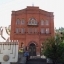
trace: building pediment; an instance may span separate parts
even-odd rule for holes
[[[34,13],[35,14],[42,14],[48,16],[53,16],[53,12],[49,12],[41,9],[38,8],[40,7],[32,6],[26,6],[28,7],[21,10],[13,11],[12,10],[12,14],[18,14],[16,15],[23,14],[30,14]]]

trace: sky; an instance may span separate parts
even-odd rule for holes
[[[54,14],[54,26],[55,28],[64,27],[64,17],[63,19],[64,15],[64,0],[0,0],[0,26],[5,26],[3,27],[10,25],[11,23],[11,15],[12,11],[15,11],[23,9],[27,7],[28,6],[33,6],[31,5],[38,6],[40,9],[45,10],[51,12],[55,13]]]

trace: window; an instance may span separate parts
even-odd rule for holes
[[[30,34],[32,32],[32,28],[28,28],[28,33]]]
[[[28,23],[28,25],[37,25],[37,22],[35,18],[31,18]]]
[[[34,33],[34,28],[32,28],[32,33]]]
[[[45,22],[45,25],[49,25],[49,21],[47,19]]]
[[[42,19],[41,21],[41,25],[44,25],[45,23]]]
[[[28,33],[31,34],[37,33],[37,28],[28,28]]]
[[[20,19],[17,19],[16,21],[16,25],[19,25],[20,23]]]
[[[41,34],[44,34],[45,32],[45,28],[41,28]]]
[[[20,29],[18,28],[17,27],[15,32],[18,33],[20,32]]]
[[[49,28],[46,28],[46,34],[49,34],[50,33]]]
[[[21,21],[21,25],[24,25],[25,24],[25,20],[23,18]]]
[[[25,32],[25,28],[21,28],[21,34],[24,34]]]
[[[37,28],[36,29],[35,27],[34,32],[37,33]]]

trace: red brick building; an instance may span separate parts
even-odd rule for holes
[[[11,20],[11,32],[10,36],[11,40],[19,40],[19,48],[23,47],[23,48],[27,47],[31,55],[39,55],[40,54],[41,46],[42,43],[45,39],[51,37],[49,36],[54,36],[54,17],[53,12],[49,12],[41,9],[38,8],[40,7],[31,6],[27,6],[27,8],[20,10],[16,11],[12,11]]]

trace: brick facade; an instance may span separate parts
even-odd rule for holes
[[[51,37],[49,36],[54,36],[54,17],[53,12],[49,12],[44,10],[39,9],[39,7],[31,6],[27,6],[27,8],[20,10],[16,11],[12,11],[11,18],[11,30],[10,39],[13,40],[19,40],[19,47],[20,49],[23,45],[24,49],[26,46],[29,50],[29,46],[32,44],[33,45],[34,44],[36,52],[36,55],[40,54],[41,44],[45,39]]]

